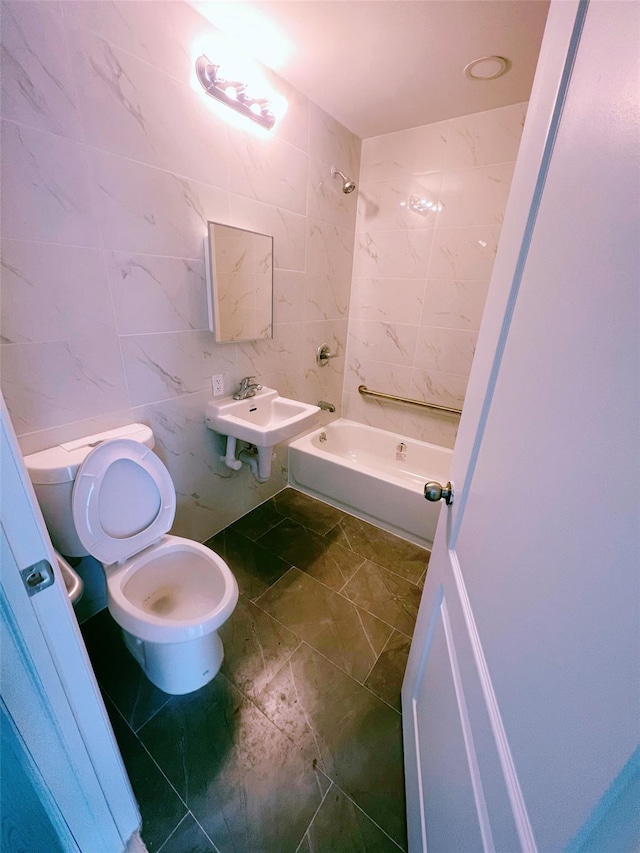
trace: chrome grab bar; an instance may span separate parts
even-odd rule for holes
[[[403,397],[370,390],[364,384],[358,385],[358,392],[364,396],[370,396],[382,399],[405,403],[421,407],[445,412],[455,414],[461,414],[462,410],[457,408],[453,408],[427,402],[410,398]]]

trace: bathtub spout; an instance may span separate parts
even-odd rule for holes
[[[335,405],[329,402],[323,401],[318,401],[317,405],[318,405],[320,409],[333,413],[336,411]]]

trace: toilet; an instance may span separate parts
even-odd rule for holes
[[[217,631],[233,612],[238,599],[238,584],[226,563],[212,550],[191,540],[169,535],[176,509],[176,494],[169,472],[153,451],[154,439],[150,428],[139,423],[104,432],[25,456],[25,462],[54,546],[65,557],[95,556],[103,565],[106,579],[109,612],[121,628],[125,644],[150,680],[165,693],[177,695],[193,692],[213,679],[223,662],[223,646]]]

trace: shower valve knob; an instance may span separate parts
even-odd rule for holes
[[[428,481],[424,487],[424,498],[432,502],[436,502],[442,499],[447,505],[451,505],[453,502],[454,496],[452,483],[450,481],[444,486],[437,482],[433,481]]]
[[[329,348],[328,344],[321,344],[316,351],[316,361],[319,366],[326,366],[330,359],[337,357],[337,353],[332,353]]]

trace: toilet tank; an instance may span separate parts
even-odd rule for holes
[[[109,439],[128,438],[144,444],[150,448],[154,447],[153,431],[146,425],[136,423],[127,426],[95,434],[24,456],[24,460],[52,541],[56,551],[68,557],[83,557],[88,553],[78,538],[75,529],[72,512],[72,494],[75,477],[82,463],[94,447]]]

